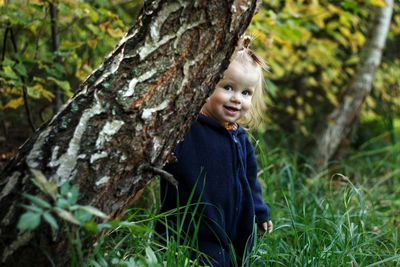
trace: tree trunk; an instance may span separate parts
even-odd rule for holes
[[[371,91],[373,79],[376,69],[380,63],[383,49],[390,24],[393,8],[393,0],[386,0],[386,7],[375,7],[374,15],[374,19],[371,23],[371,35],[367,40],[358,66],[354,77],[344,96],[343,101],[340,106],[328,115],[324,129],[317,138],[317,145],[314,154],[315,164],[317,168],[322,169],[326,167],[329,161],[335,153],[343,139],[348,135],[351,130],[353,125],[359,114],[362,104]]]
[[[112,217],[118,217],[134,196],[155,174],[151,169],[162,168],[174,148],[197,115],[205,99],[213,88],[228,65],[236,43],[249,24],[256,7],[256,1],[221,1],[217,0],[201,1],[145,1],[143,9],[134,27],[130,29],[101,66],[90,75],[77,92],[49,122],[34,133],[19,150],[18,154],[2,172],[0,183],[0,254],[2,264],[16,266],[45,266],[50,264],[46,257],[50,256],[57,266],[66,266],[69,261],[66,244],[66,239],[61,230],[55,235],[41,227],[37,230],[21,232],[14,226],[24,210],[19,205],[25,201],[21,193],[39,194],[38,190],[31,181],[31,169],[39,170],[47,177],[54,177],[59,185],[67,182],[79,186],[79,203],[96,207]]]

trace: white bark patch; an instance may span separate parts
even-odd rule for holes
[[[190,73],[189,71],[191,66],[195,65],[196,63],[196,61],[192,60],[193,61],[189,61],[185,62],[184,66],[183,67],[183,79],[181,85],[178,89],[177,93],[176,93],[177,95],[180,94],[184,87],[188,82],[190,79]]]
[[[156,107],[152,108],[144,109],[141,118],[144,120],[150,120],[154,112],[157,112],[166,108],[167,106],[168,108],[169,100],[164,100],[161,104]]]
[[[123,94],[122,96],[125,97],[130,97],[134,94],[134,90],[136,86],[137,83],[140,83],[145,81],[153,77],[156,72],[157,72],[156,69],[151,69],[143,74],[137,78],[133,78],[129,83],[128,88]]]
[[[246,1],[241,1],[238,3],[239,0],[235,0],[237,1],[234,1],[231,7],[232,19],[230,25],[230,30],[233,31],[239,21],[240,14],[247,11],[251,5],[251,2],[244,0]],[[239,11],[238,9],[239,7]]]
[[[108,122],[105,124],[100,132],[98,137],[96,141],[96,147],[97,149],[101,149],[104,145],[104,144],[112,139],[112,136],[116,134],[124,124],[124,122],[119,120],[115,120],[111,122]]]
[[[35,169],[39,167],[39,162],[41,161],[42,153],[42,146],[44,145],[45,141],[45,140],[51,131],[53,127],[47,127],[39,136],[35,142],[32,149],[31,150],[26,159],[26,162],[29,167]]]
[[[48,164],[49,167],[55,167],[59,165],[58,156],[59,150],[59,146],[55,146],[52,152],[51,160]]]
[[[57,173],[58,183],[60,185],[69,180],[73,170],[74,170],[77,161],[78,151],[79,153],[81,139],[86,130],[89,120],[93,117],[104,112],[104,110],[95,92],[95,99],[96,97],[95,104],[90,108],[85,110],[82,115],[80,120],[75,130],[71,140],[68,147],[67,152],[62,155],[58,160],[60,165],[57,170],[56,175]]]
[[[107,182],[111,179],[110,178],[109,176],[105,176],[103,177],[97,181],[96,180],[95,185],[99,187],[107,183],[109,183]]]
[[[106,158],[108,155],[109,154],[104,151],[100,152],[102,153],[96,153],[92,155],[90,159],[90,163],[92,163],[99,159]]]
[[[160,48],[159,47],[165,44],[172,39],[175,38],[175,35],[165,35],[160,41],[156,43],[150,43],[146,42],[144,46],[139,49],[139,54],[140,60],[143,60],[149,55],[156,50]]]
[[[0,201],[6,196],[13,190],[15,186],[18,181],[18,177],[22,174],[20,172],[16,171],[10,176],[7,183],[4,187],[0,194]]]
[[[124,154],[123,154],[120,159],[120,162],[126,161],[127,160],[127,156]]]
[[[154,43],[158,43],[160,36],[160,30],[165,21],[167,20],[170,15],[171,14],[177,11],[181,6],[181,5],[177,3],[173,3],[168,5],[163,9],[159,12],[156,18],[152,24],[150,26],[150,35]]]
[[[152,150],[150,154],[151,158],[151,162],[154,162],[157,157],[159,154],[159,152],[162,147],[162,142],[161,138],[157,137],[154,137],[153,140],[153,145]]]

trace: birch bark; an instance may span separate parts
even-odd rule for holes
[[[145,1],[143,9],[135,25],[130,29],[112,52],[105,58],[104,63],[87,78],[73,96],[50,122],[36,131],[19,150],[18,154],[2,172],[0,182],[0,259],[2,264],[16,266],[45,266],[50,264],[46,257],[50,256],[57,266],[64,266],[69,264],[66,239],[61,230],[54,235],[44,226],[35,231],[18,232],[15,225],[23,210],[19,205],[25,201],[20,193],[39,194],[38,190],[31,182],[31,169],[39,170],[47,177],[54,177],[59,185],[68,182],[78,186],[80,194],[79,203],[96,207],[112,217],[118,217],[134,196],[155,174],[151,169],[162,168],[174,147],[181,139],[200,109],[204,101],[228,65],[236,43],[249,24],[256,7],[256,0],[240,1],[201,0],[193,1]]]

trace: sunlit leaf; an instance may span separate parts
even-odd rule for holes
[[[369,0],[371,4],[379,7],[385,7],[387,5],[385,1],[386,0]]]
[[[72,94],[71,88],[69,82],[67,81],[62,81],[52,77],[48,77],[47,79],[54,82],[56,84],[69,96],[73,95]]]
[[[56,208],[54,209],[58,216],[63,219],[67,221],[68,222],[78,225],[80,225],[80,223],[73,215],[73,214],[68,211],[58,208]]]
[[[23,97],[18,97],[20,98],[12,99],[8,102],[6,104],[4,107],[5,108],[15,109],[19,108],[19,107],[24,105],[24,102]]]
[[[29,170],[33,173],[33,178],[32,180],[36,186],[38,186],[41,190],[43,192],[50,196],[55,200],[57,196],[57,191],[58,189],[57,184],[55,180],[51,179],[48,180],[40,170],[32,169]]]
[[[90,206],[79,206],[79,209],[81,209],[93,215],[104,219],[108,219],[108,215],[107,215],[98,209],[94,207]]]
[[[4,66],[3,71],[5,77],[12,79],[19,79],[19,78],[12,68],[9,66]]]
[[[117,28],[113,29],[115,28],[107,28],[107,33],[111,36],[115,38],[121,38],[124,34],[124,33],[121,29]]]

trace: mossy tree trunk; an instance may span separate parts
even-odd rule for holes
[[[24,210],[20,206],[25,200],[20,193],[39,194],[37,187],[33,185],[31,169],[39,170],[47,177],[54,177],[58,185],[67,182],[78,186],[80,197],[78,203],[97,207],[111,217],[118,217],[134,196],[155,174],[151,169],[163,167],[171,152],[196,117],[204,101],[228,65],[236,43],[249,24],[256,7],[256,0],[246,1],[221,1],[217,0],[191,1],[145,1],[143,9],[135,25],[127,33],[98,69],[93,72],[52,120],[35,132],[19,150],[18,154],[2,172],[0,183],[0,259],[2,264],[13,266],[49,266],[46,254],[59,266],[69,265],[66,237],[61,230],[55,234],[43,226],[39,230],[21,232],[16,229],[16,223]]]
[[[344,95],[342,103],[329,114],[325,122],[325,126],[317,138],[317,144],[314,153],[314,164],[319,169],[324,169],[327,165],[329,160],[334,156],[343,140],[347,137],[359,115],[362,105],[367,97],[370,93],[375,72],[381,61],[382,54],[390,24],[393,8],[393,0],[386,0],[386,7],[375,7],[374,13],[372,17],[370,34],[363,49],[361,58],[357,68],[356,72],[352,81]]]

